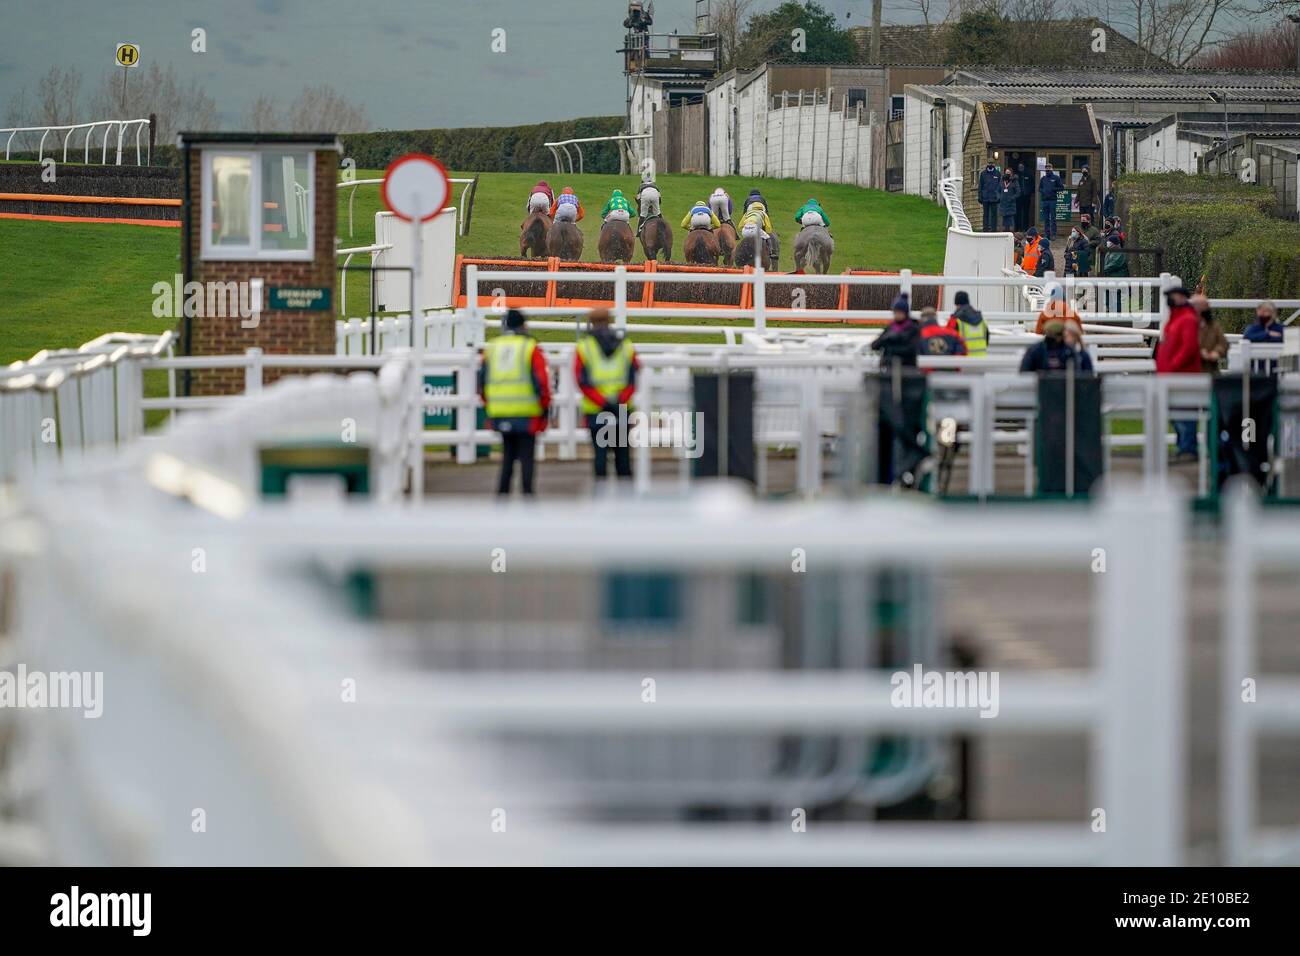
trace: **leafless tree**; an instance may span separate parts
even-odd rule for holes
[[[1267,29],[1247,31],[1233,36],[1201,53],[1193,62],[1195,66],[1208,69],[1262,69],[1287,70],[1294,69],[1297,59],[1298,38],[1296,29],[1284,24],[1282,29]]]
[[[744,31],[744,26],[750,15],[755,0],[716,0],[712,7],[710,20],[713,31],[718,35],[720,50],[720,65],[723,70],[731,69],[735,64],[735,57],[739,40]]]
[[[1152,55],[1178,66],[1185,66],[1223,37],[1225,28],[1250,12],[1246,0],[1113,0],[1107,0],[1105,19],[1122,30]]]
[[[127,78],[124,98],[121,70],[110,68],[105,74],[98,90],[91,100],[90,111],[95,119],[118,118],[141,118],[156,114],[156,142],[169,144],[181,130],[209,131],[217,128],[217,111],[214,99],[205,92],[194,78],[182,83],[170,63],[164,69],[154,62],[149,67],[133,70]]]
[[[265,93],[260,93],[253,101],[245,112],[244,126],[249,130],[256,132],[274,131],[281,128],[282,124],[279,118],[279,110],[274,98]]]
[[[344,133],[364,131],[369,122],[363,107],[352,102],[328,84],[305,87],[289,106],[284,118],[287,130],[301,132],[333,132]]]
[[[63,69],[56,66],[51,68],[37,82],[35,122],[41,124],[66,125],[78,122],[77,115],[80,103],[82,76],[75,68]]]

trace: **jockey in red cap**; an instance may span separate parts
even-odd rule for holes
[[[551,186],[544,180],[540,180],[532,189],[526,207],[526,212],[537,212],[548,213],[555,201]]]

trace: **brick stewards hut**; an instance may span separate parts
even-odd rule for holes
[[[181,133],[178,140],[182,156],[181,258],[184,283],[198,282],[206,291],[205,303],[229,303],[232,290],[260,310],[246,319],[226,308],[187,309],[180,319],[181,348],[186,355],[236,354],[255,347],[269,354],[331,354],[335,351],[334,294],[336,279],[336,182],[341,143],[336,134],[230,133]],[[187,395],[231,394],[244,391],[243,369],[187,371],[182,388]],[[272,370],[265,375],[268,382],[279,374]]]

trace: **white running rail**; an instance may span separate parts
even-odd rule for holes
[[[0,135],[8,133],[5,150],[5,160],[9,161],[12,144],[17,133],[42,133],[38,146],[38,162],[44,159],[44,145],[51,132],[64,132],[62,162],[67,162],[69,143],[73,133],[78,130],[85,130],[83,162],[89,164],[92,137],[96,129],[103,127],[103,140],[101,154],[101,164],[108,164],[108,144],[111,133],[116,129],[116,165],[122,165],[123,138],[129,128],[135,128],[136,165],[146,165],[151,161],[148,140],[146,136],[144,159],[142,164],[141,133],[151,125],[148,118],[123,120],[113,119],[79,124],[0,128]]]

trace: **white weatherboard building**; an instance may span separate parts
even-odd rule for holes
[[[1235,113],[1196,112],[1173,114],[1134,134],[1135,169],[1139,172],[1180,171],[1193,174],[1200,171],[1203,158],[1213,147],[1239,136],[1286,138],[1300,136],[1300,111],[1288,115],[1272,113],[1245,114]]]

